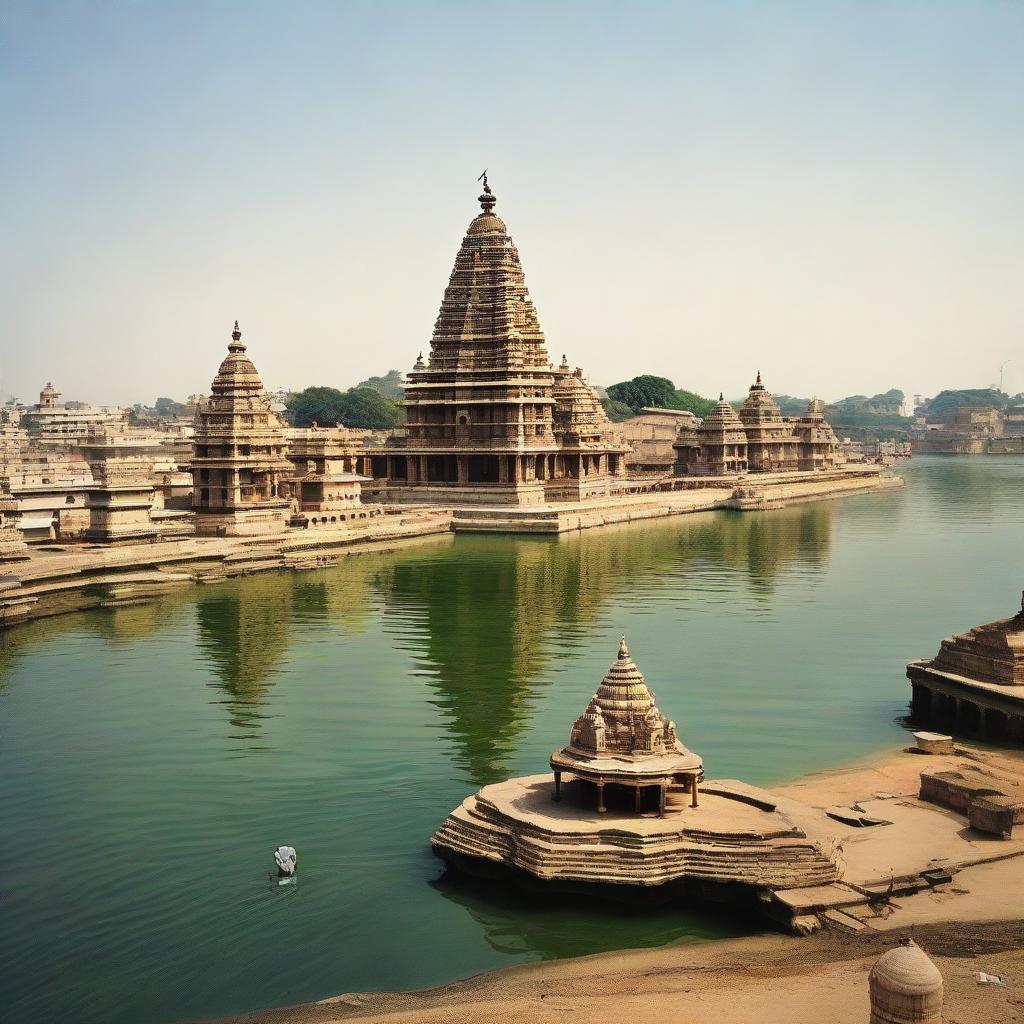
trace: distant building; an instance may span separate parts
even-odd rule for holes
[[[990,407],[960,406],[956,409],[950,421],[935,423],[917,421],[911,431],[911,445],[915,454],[943,454],[966,455],[997,454],[1024,454],[1024,405],[1017,404],[1001,410]]]
[[[31,437],[34,444],[43,447],[65,446],[73,444],[97,431],[112,433],[123,431],[128,425],[129,409],[112,406],[92,406],[81,403],[60,403],[61,396],[50,382],[41,392],[38,404],[25,410],[21,418],[21,424]]]
[[[625,456],[627,470],[631,473],[650,473],[671,474],[675,455],[673,446],[680,430],[684,428],[696,430],[700,420],[690,411],[649,407],[641,409],[638,415],[615,425],[621,437],[631,450]]]

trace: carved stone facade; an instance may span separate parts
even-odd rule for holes
[[[359,436],[343,426],[324,428],[314,425],[309,428],[292,428],[287,431],[287,454],[293,468],[284,488],[291,498],[293,510],[289,525],[301,528],[320,527],[335,527],[381,515],[383,511],[380,507],[363,505],[361,498],[361,484],[369,478],[362,475],[369,457]]]
[[[228,351],[213,381],[210,401],[197,409],[192,463],[193,483],[193,508],[198,535],[254,535],[284,531],[291,503],[282,483],[294,468],[286,457],[285,427],[273,410],[257,370],[248,356],[236,321]]]
[[[91,469],[93,482],[86,490],[86,505],[89,515],[89,523],[84,534],[85,540],[102,543],[126,543],[152,539],[159,533],[151,516],[156,496],[153,471],[158,452],[157,446],[136,443],[118,435],[95,434],[80,444],[81,453]]]
[[[824,404],[813,399],[802,418],[795,420],[783,417],[778,405],[764,387],[759,372],[738,415],[723,396],[698,426],[682,424],[674,446],[676,457],[673,470],[676,475],[730,476],[747,473],[831,470],[844,464],[837,437],[824,416]]]
[[[7,492],[0,492],[0,563],[25,559],[30,557],[28,546],[18,525],[19,514],[17,500]]]
[[[696,475],[725,476],[745,473],[748,468],[747,439],[741,419],[721,394],[719,401],[695,429],[688,425],[683,427],[675,445],[677,456],[674,471],[677,475]]]
[[[409,376],[405,392],[406,430],[376,455],[373,475],[386,478],[389,496],[397,500],[508,504],[528,504],[609,494],[611,479],[624,473],[626,447],[614,437],[595,393],[578,370],[551,365],[535,308],[527,291],[519,255],[503,221],[493,213],[496,199],[485,182],[480,214],[471,222],[458,253],[433,332],[429,361],[419,358]]]
[[[798,444],[792,425],[783,418],[780,408],[762,384],[759,371],[739,414],[747,441],[748,469],[753,472],[775,472],[795,470],[799,468]]]

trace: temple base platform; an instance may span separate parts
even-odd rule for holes
[[[705,781],[697,808],[689,807],[689,795],[670,789],[665,815],[632,812],[625,803],[598,814],[585,783],[563,777],[562,800],[555,802],[553,774],[522,777],[483,788],[450,813],[430,841],[435,854],[458,872],[503,880],[528,888],[553,889],[601,900],[641,902],[723,903],[764,917],[785,929],[801,935],[822,927],[856,929],[896,897],[932,887],[937,866],[951,876],[966,866],[1024,854],[1024,837],[999,840],[973,831],[964,817],[909,794],[867,794],[856,802],[856,816],[846,808],[815,806],[734,780]]]
[[[768,510],[802,502],[903,486],[901,477],[882,474],[878,466],[857,466],[828,471],[758,474],[744,478],[745,484],[754,483],[757,495],[737,497],[741,478],[686,477],[663,480],[624,480],[617,483],[618,490],[606,496],[586,498],[578,501],[516,506],[473,502],[453,503],[453,529],[458,532],[557,534],[601,526],[728,508],[744,511]]]

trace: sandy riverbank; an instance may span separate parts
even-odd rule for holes
[[[856,934],[828,930],[803,939],[771,933],[735,940],[677,944],[653,950],[632,950],[509,968],[430,990],[416,992],[348,994],[316,1003],[230,1019],[241,1024],[286,1024],[354,1020],[392,1024],[478,1024],[572,1020],[576,1024],[642,1019],[647,1024],[674,1024],[705,1019],[766,1024],[854,1024],[868,1019],[867,973],[877,957],[909,933],[937,962],[946,983],[946,1020],[963,1024],[1000,1024],[1024,1020],[1024,855],[963,868],[948,885],[897,899]],[[917,792],[920,771],[941,761],[982,763],[994,772],[1020,775],[1024,756],[963,747],[951,758],[935,758],[891,751],[847,767],[807,776],[773,790],[821,807],[861,799],[879,791],[905,797]],[[975,971],[1006,976],[1004,986],[978,986]]]

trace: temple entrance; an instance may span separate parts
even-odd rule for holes
[[[493,455],[469,455],[468,460],[468,482],[473,483],[499,483],[499,468],[498,457]]]

